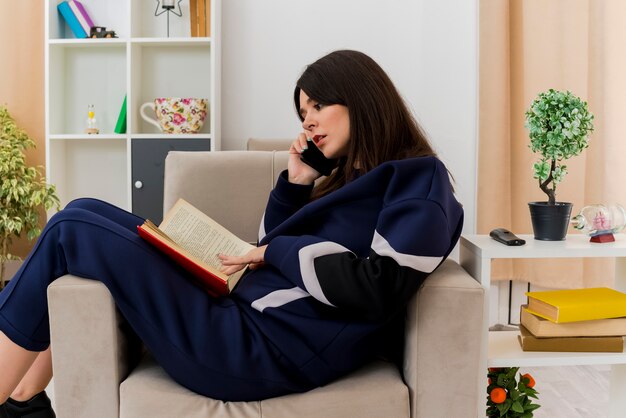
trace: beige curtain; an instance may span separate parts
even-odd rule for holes
[[[487,233],[494,227],[506,227],[517,233],[532,233],[527,201],[547,200],[532,177],[532,165],[536,158],[529,148],[528,134],[524,126],[524,113],[538,93],[551,88],[571,91],[589,103],[589,109],[595,116],[595,130],[591,136],[590,147],[581,155],[567,161],[569,173],[557,189],[557,200],[572,202],[574,214],[587,204],[616,202],[626,206],[626,46],[626,0],[480,0],[480,56],[478,198],[477,233]],[[567,288],[612,285],[614,278],[613,264],[610,259],[562,260],[498,260],[493,267],[493,279],[521,280],[549,288]],[[571,234],[579,232],[569,229]]]
[[[0,0],[0,103],[7,106],[9,111],[19,126],[26,130],[37,145],[36,149],[27,151],[27,162],[31,165],[41,165],[45,164],[44,111],[44,8],[42,0]],[[25,238],[14,242],[11,252],[22,256],[26,255],[34,243]],[[43,224],[46,219],[43,212],[39,215]]]

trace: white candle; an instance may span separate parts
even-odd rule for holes
[[[162,5],[164,8],[167,7],[174,7],[174,1],[176,0],[162,0]]]

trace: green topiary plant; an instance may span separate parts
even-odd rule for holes
[[[532,418],[535,410],[539,408],[539,404],[533,402],[531,398],[537,399],[538,392],[534,389],[535,381],[531,375],[527,373],[522,376],[520,372],[519,383],[517,377],[520,367],[507,367],[503,368],[488,368],[487,404],[486,415],[490,418]]]
[[[538,179],[541,190],[547,194],[549,205],[555,205],[556,199],[555,192],[557,184],[562,181],[567,172],[567,168],[561,161],[580,154],[588,145],[588,134],[593,131],[593,115],[588,111],[587,104],[569,91],[563,92],[551,89],[546,92],[540,93],[526,112],[526,126],[529,130],[531,151],[541,153],[541,159],[534,164],[534,178]]]
[[[4,287],[6,262],[10,260],[20,260],[20,257],[13,255],[8,251],[13,238],[20,237],[24,232],[30,241],[42,233],[39,224],[39,212],[42,207],[47,211],[53,208],[59,209],[60,205],[54,186],[47,184],[41,172],[42,166],[30,167],[26,165],[24,150],[35,147],[35,143],[24,130],[18,127],[5,106],[0,106],[0,289]]]

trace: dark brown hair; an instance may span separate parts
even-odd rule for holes
[[[350,128],[349,150],[347,156],[340,159],[337,169],[317,186],[313,194],[313,199],[323,196],[341,187],[354,178],[357,162],[360,175],[387,161],[419,156],[435,156],[433,149],[389,77],[375,61],[361,52],[349,50],[339,50],[322,57],[307,67],[297,82],[294,92],[294,103],[300,119],[300,90],[304,91],[313,100],[324,105],[340,104],[348,107]]]

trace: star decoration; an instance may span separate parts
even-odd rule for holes
[[[176,6],[163,5],[164,1],[165,0],[156,0],[157,4],[155,12],[155,16],[158,16],[166,12],[170,12],[180,17],[182,16],[182,11],[180,5],[181,1],[183,0],[174,0],[175,3],[176,1]],[[178,12],[174,11],[174,10],[177,5],[178,9]],[[159,13],[159,9],[163,9],[160,11]],[[174,3],[172,2],[167,2],[170,3]]]

